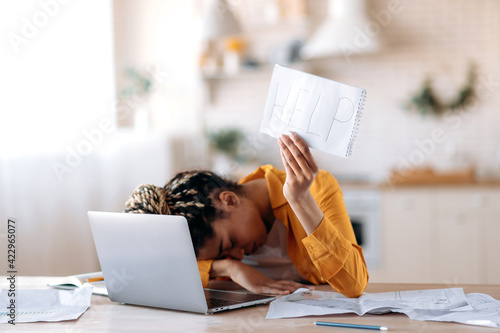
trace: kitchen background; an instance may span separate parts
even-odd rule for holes
[[[497,239],[500,232],[500,180],[500,18],[500,2],[493,0],[466,1],[396,0],[349,1],[335,0],[228,0],[223,7],[220,2],[193,0],[188,1],[132,0],[62,2],[57,0],[5,5],[1,68],[8,74],[0,82],[7,95],[1,114],[2,141],[0,153],[0,216],[18,220],[19,257],[20,273],[30,275],[67,275],[100,269],[86,219],[87,209],[121,211],[128,195],[140,183],[164,184],[176,171],[196,167],[210,168],[237,177],[266,162],[281,166],[276,141],[258,133],[273,63],[279,63],[368,90],[367,99],[352,157],[345,159],[314,151],[318,164],[338,178],[343,188],[348,209],[364,249],[373,282],[500,283],[500,266],[494,256],[500,251]],[[0,229],[1,247],[5,247],[6,229]]]

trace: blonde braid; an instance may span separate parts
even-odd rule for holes
[[[126,202],[126,207],[125,212],[131,213],[154,214],[170,215],[171,214],[168,202],[167,203],[168,193],[164,188],[149,184],[144,184],[137,187]]]

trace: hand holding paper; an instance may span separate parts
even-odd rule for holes
[[[278,65],[275,65],[266,103],[264,115],[261,125],[260,131],[277,138],[281,134],[293,131],[300,135],[310,147],[343,157],[350,157],[366,94],[365,90]]]
[[[304,229],[308,235],[314,232],[323,219],[323,213],[310,192],[310,188],[319,171],[319,169],[311,152],[305,141],[298,135],[292,132],[290,136],[283,134],[278,139],[283,163],[285,167],[286,175],[286,180],[283,189],[283,193],[286,199],[297,216]]]
[[[310,195],[309,189],[317,174],[319,169],[309,149],[303,139],[295,133],[291,133],[291,136],[282,135],[277,139],[280,146],[281,155],[287,176],[283,191],[288,201],[292,200],[293,201],[302,200],[306,195]]]

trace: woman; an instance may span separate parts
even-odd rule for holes
[[[126,204],[126,211],[132,213],[183,214],[188,220],[203,283],[206,287],[210,278],[226,276],[250,291],[258,293],[287,294],[304,285],[299,282],[318,284],[328,283],[337,291],[349,297],[357,297],[365,290],[368,280],[368,274],[361,247],[357,245],[351,223],[344,204],[341,190],[335,178],[325,171],[320,171],[307,145],[299,135],[293,133],[281,136],[278,140],[285,172],[276,169],[269,165],[260,167],[237,184],[223,179],[208,171],[183,172],[177,175],[163,188],[150,185],[143,185],[136,189]]]

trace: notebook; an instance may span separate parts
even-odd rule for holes
[[[102,272],[98,271],[100,272],[95,272],[79,274],[57,278],[56,278],[46,285],[55,288],[60,289],[71,290],[85,287],[89,286],[93,288],[92,293],[96,295],[108,296],[105,284],[103,280]]]
[[[89,211],[88,216],[94,241],[109,297],[113,301],[131,304],[194,312],[209,314],[226,310],[267,303],[275,299],[274,296],[206,289],[203,288],[187,222],[183,216],[101,212]]]
[[[288,132],[293,131],[300,135],[311,148],[346,158],[352,154],[353,143],[355,139],[366,97],[366,90],[341,83],[300,71],[275,64],[273,71],[260,132],[276,137]]]

